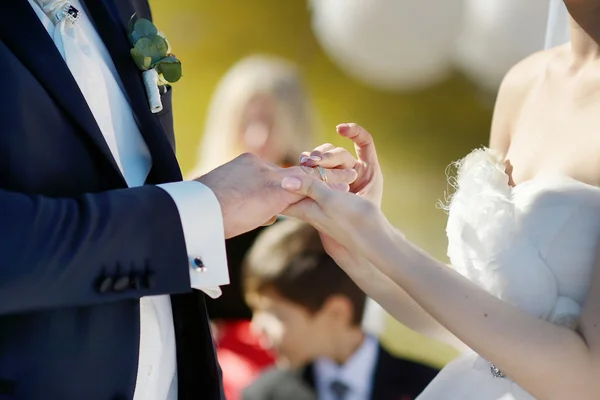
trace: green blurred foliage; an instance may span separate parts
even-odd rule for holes
[[[445,259],[445,213],[436,208],[436,203],[443,198],[447,189],[445,169],[450,162],[461,157],[473,148],[487,144],[491,113],[491,99],[480,93],[463,77],[456,74],[444,83],[430,89],[413,93],[387,93],[369,88],[344,75],[325,55],[311,31],[310,14],[305,0],[220,0],[151,0],[156,26],[168,37],[173,52],[183,62],[184,76],[175,86],[174,94],[178,157],[185,173],[194,165],[208,105],[215,86],[227,69],[242,57],[255,53],[269,53],[285,57],[300,65],[309,92],[319,113],[319,128],[322,140],[350,148],[347,143],[336,137],[334,127],[341,122],[357,122],[367,128],[375,137],[386,178],[384,209],[389,218],[414,241],[436,256]],[[415,357],[415,340],[441,356],[424,358],[434,364],[450,356],[448,352],[407,334],[402,327],[392,326],[386,341],[399,352]],[[404,339],[411,345],[402,346]]]

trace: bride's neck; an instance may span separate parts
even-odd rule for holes
[[[600,59],[600,1],[593,0],[564,0],[569,11],[570,17],[570,27],[571,49],[575,63],[583,63]]]

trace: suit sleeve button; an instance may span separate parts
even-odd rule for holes
[[[122,291],[128,288],[130,284],[130,278],[127,276],[123,276],[116,280],[116,281],[113,286],[113,290],[116,291]]]
[[[109,277],[104,277],[99,281],[98,286],[98,291],[103,294],[112,291],[113,287],[113,278]]]

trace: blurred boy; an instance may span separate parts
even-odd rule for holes
[[[242,398],[246,400],[309,400],[412,400],[422,391],[436,374],[437,370],[409,361],[396,358],[384,350],[375,338],[364,333],[360,327],[366,296],[324,251],[317,231],[310,226],[295,220],[285,220],[265,230],[258,238],[247,257],[244,267],[244,285],[247,300],[253,311],[253,326],[264,333],[271,347],[278,355],[278,367],[265,373],[244,391]]]

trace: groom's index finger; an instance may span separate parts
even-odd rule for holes
[[[370,133],[365,130],[364,128],[357,124],[353,123],[348,123],[344,124],[341,124],[336,127],[338,134],[351,140],[354,142],[358,156],[364,161],[376,160],[377,158],[374,141]]]

